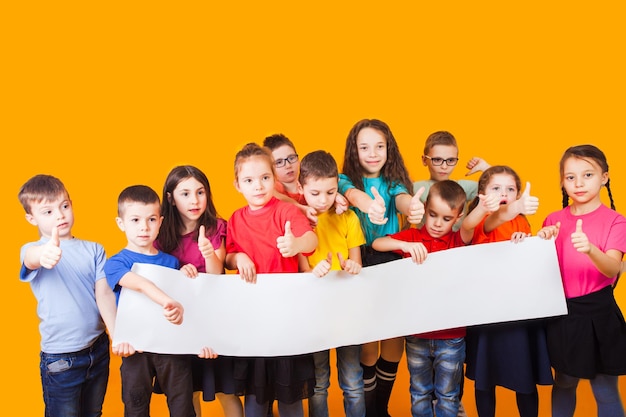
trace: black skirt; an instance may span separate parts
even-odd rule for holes
[[[567,299],[568,315],[555,318],[549,321],[547,327],[548,344],[550,357],[553,368],[557,371],[573,377],[592,379],[598,374],[615,375],[626,375],[626,322],[614,298],[613,289],[610,285],[600,290],[584,296]]]
[[[533,393],[536,389],[536,385],[550,385],[553,381],[548,352],[544,324],[544,320],[528,320],[467,327],[466,344],[466,376],[470,379],[475,381],[475,389],[480,390],[489,390],[496,386],[501,386],[520,393]]]

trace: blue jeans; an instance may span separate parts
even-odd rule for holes
[[[46,417],[98,417],[102,415],[102,409],[108,381],[110,360],[109,351],[109,339],[107,333],[102,333],[91,346],[80,351],[71,353],[52,354],[43,352],[40,353],[40,368]]]
[[[365,417],[365,401],[364,392],[363,371],[360,364],[360,355],[361,349],[360,345],[353,345],[336,348],[338,379],[339,385],[343,392],[344,406],[346,417]],[[313,397],[309,398],[309,413],[310,417],[329,417],[327,400],[330,383],[330,376],[331,372],[329,360],[330,352],[326,350],[314,354],[316,383]]]
[[[437,401],[435,407],[435,414],[439,417],[457,417],[460,401],[460,385],[463,374],[463,366],[465,358],[465,338],[441,339],[425,339],[409,336],[406,340],[406,350],[408,368],[410,375],[411,412],[413,417],[433,417],[433,411],[432,398],[433,392]]]

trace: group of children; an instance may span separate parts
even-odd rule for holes
[[[226,269],[236,271],[243,280],[254,284],[258,273],[310,272],[320,278],[337,269],[357,276],[362,268],[409,256],[419,266],[429,253],[461,246],[508,240],[519,242],[532,234],[526,216],[536,213],[538,200],[510,166],[491,166],[475,157],[467,165],[470,174],[482,170],[479,182],[448,179],[459,160],[457,142],[449,132],[434,132],[426,141],[422,161],[431,174],[428,181],[412,183],[390,127],[378,119],[362,119],[348,133],[341,174],[331,153],[316,150],[300,159],[291,140],[282,135],[269,136],[262,145],[250,142],[235,155],[235,186],[248,203],[225,221],[216,212],[207,175],[193,166],[176,166],[167,176],[161,197],[146,185],[133,185],[119,195],[117,224],[127,237],[127,247],[107,260],[102,245],[72,237],[73,216],[70,196],[59,179],[40,174],[27,181],[18,193],[28,221],[39,228],[40,240],[22,246],[20,279],[29,283],[38,301],[41,338],[41,376],[47,416],[100,416],[109,373],[109,335],[114,332],[116,301],[123,286],[143,293],[163,308],[164,318],[177,326],[184,320],[184,307],[145,278],[131,271],[134,262],[151,263],[179,269],[190,279],[201,273],[222,274]],[[399,362],[406,351],[410,379],[411,415],[454,417],[460,413],[464,374],[474,382],[479,417],[495,416],[495,386],[503,386],[516,392],[519,414],[524,417],[538,415],[537,384],[552,384],[553,416],[573,416],[579,378],[590,379],[600,416],[624,416],[617,377],[626,373],[626,325],[612,292],[620,272],[626,245],[626,219],[614,210],[605,155],[591,144],[568,148],[560,161],[563,209],[548,216],[537,236],[555,240],[569,314],[556,318],[449,329],[336,348],[338,379],[343,396],[346,417],[385,417]],[[200,403],[218,398],[226,416],[267,417],[275,400],[281,417],[304,416],[303,399],[308,399],[309,416],[329,416],[327,401],[331,370],[329,351],[281,357],[225,357],[205,346],[197,356],[137,352],[126,342],[111,349],[122,358],[122,398],[127,416],[147,416],[152,392],[165,392],[171,416],[200,416]],[[605,186],[611,199],[611,209],[601,204],[600,191]]]

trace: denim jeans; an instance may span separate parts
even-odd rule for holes
[[[71,353],[52,354],[43,352],[40,353],[40,368],[46,417],[97,417],[102,415],[102,409],[108,381],[110,360],[108,335],[104,332],[91,346],[80,351]]]
[[[460,401],[460,385],[463,374],[463,366],[465,358],[465,338],[441,339],[424,339],[410,336],[405,339],[408,368],[410,375],[411,412],[413,417],[433,417],[432,393],[436,397],[435,414],[439,417],[457,417]]]
[[[354,345],[336,348],[338,379],[339,385],[343,392],[344,404],[344,408],[346,417],[365,417],[365,399],[364,394],[363,371],[360,364],[360,353],[361,349],[360,345]],[[310,417],[329,417],[327,400],[330,383],[330,376],[331,372],[329,358],[330,352],[326,350],[314,354],[316,383],[313,397],[309,399],[309,413]]]

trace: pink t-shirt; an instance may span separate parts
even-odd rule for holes
[[[544,221],[543,226],[550,226],[560,222],[559,233],[555,241],[559,264],[565,291],[566,298],[578,297],[592,293],[614,283],[616,277],[608,278],[601,273],[594,265],[587,254],[577,252],[571,242],[571,234],[575,231],[577,219],[583,219],[582,230],[587,236],[590,242],[604,252],[613,249],[626,253],[626,218],[602,204],[599,208],[590,213],[578,216],[573,215],[568,207],[556,212],[551,213]]]
[[[198,247],[197,232],[195,231],[179,237],[179,245],[171,254],[179,260],[180,265],[193,264],[197,269],[201,273],[206,273],[206,263]],[[215,231],[211,234],[207,233],[206,237],[208,238],[215,249],[221,247],[223,241],[225,240],[227,227],[226,221],[218,218]],[[161,249],[158,244],[158,241],[155,241],[155,247],[160,250]]]
[[[277,247],[277,238],[285,234],[285,222],[290,221],[292,233],[298,238],[308,231],[312,231],[309,221],[294,204],[283,202],[273,197],[262,209],[252,210],[247,206],[236,210],[228,221],[226,243],[226,253],[235,253],[242,252],[248,255],[255,264],[257,273],[291,273],[298,272],[298,256],[284,258]]]

